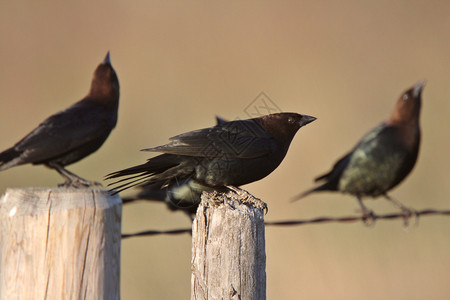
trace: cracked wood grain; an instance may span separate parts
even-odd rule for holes
[[[264,212],[267,208],[266,204],[243,190],[237,189],[224,193],[213,192],[209,193],[204,193],[193,224],[192,235],[192,264],[191,287],[191,300],[210,299],[253,299],[257,300],[266,299],[266,277],[265,268],[266,258],[265,253]]]
[[[119,299],[121,214],[121,199],[117,196],[110,196],[107,191],[99,189],[59,189],[32,188],[20,189],[8,189],[1,200],[0,217],[1,217],[0,240],[0,300],[29,299]]]

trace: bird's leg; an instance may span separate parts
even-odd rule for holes
[[[405,206],[399,201],[393,198],[392,198],[386,194],[382,195],[397,207],[400,208],[403,214],[404,222],[404,226],[407,227],[409,222],[409,218],[412,216],[414,216],[414,224],[418,225],[418,216],[419,216],[416,210],[413,209]]]
[[[265,214],[269,213],[268,212],[268,207],[266,203],[250,194],[245,190],[235,186],[227,185],[226,188],[234,192],[238,195],[241,202],[245,204],[246,203],[253,205],[253,206],[264,210]]]
[[[357,197],[356,195],[359,204],[361,208],[362,214],[363,214],[362,219],[365,225],[367,226],[371,226],[375,224],[375,215],[372,210],[369,209],[363,204],[362,199],[359,195]]]
[[[65,182],[61,184],[58,184],[58,187],[68,187],[72,185],[73,183],[73,178],[70,177],[70,176],[65,173],[65,169],[61,166],[59,164],[53,163],[48,163],[47,166],[57,171],[65,180]]]
[[[60,187],[66,187],[66,188],[70,187],[81,188],[93,186],[102,186],[100,183],[84,179],[69,171],[60,165],[56,163],[47,163],[47,166],[54,169],[65,179],[64,183],[57,185]]]
[[[101,188],[102,184],[101,183],[94,181],[90,181],[80,177],[77,175],[64,168],[63,169],[67,175],[72,178],[72,185],[75,187],[83,187],[100,186]]]

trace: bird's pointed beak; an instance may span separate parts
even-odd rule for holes
[[[110,51],[108,51],[102,63],[103,64],[111,64],[110,57]]]
[[[422,80],[420,81],[413,86],[413,93],[414,97],[418,97],[421,93],[426,83],[426,80]]]
[[[312,116],[306,115],[302,115],[302,117],[300,121],[300,127],[304,126],[312,122],[318,118]]]

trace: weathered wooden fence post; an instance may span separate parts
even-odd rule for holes
[[[192,235],[192,264],[191,287],[191,300],[210,299],[248,299],[261,300],[266,299],[266,279],[265,266],[266,262],[265,249],[265,240],[264,217],[266,206],[261,200],[255,198],[244,190],[239,190],[226,193],[204,193],[193,224]]]
[[[1,220],[0,237],[0,300],[81,299],[112,300],[120,298],[119,282],[120,276],[121,210],[121,199],[117,196],[110,196],[107,191],[99,189],[54,189],[36,188],[14,189],[9,188],[1,200],[0,216]]]

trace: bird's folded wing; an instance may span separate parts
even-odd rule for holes
[[[56,114],[43,121],[40,125],[26,136],[14,146],[15,150],[23,152],[30,157],[32,156],[34,161],[60,155],[94,141],[108,135],[111,129],[108,125],[104,118],[101,118],[95,108],[88,110],[87,109],[73,106]]]
[[[357,151],[363,151],[365,152],[370,151],[375,147],[374,143],[378,142],[378,137],[386,132],[386,124],[382,123],[367,133],[352,150],[337,161],[333,166],[331,171],[314,179],[315,182],[321,181],[326,179],[330,180],[332,178],[336,178],[340,176],[342,172],[343,172],[350,162],[353,154]]]
[[[160,152],[170,154],[211,158],[224,158],[228,159],[235,158],[252,158],[264,156],[272,152],[276,144],[269,134],[257,123],[249,120],[243,121],[235,121],[229,122],[212,127],[189,132],[170,138],[171,143],[154,148],[144,149],[144,151]]]

